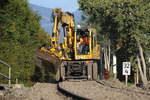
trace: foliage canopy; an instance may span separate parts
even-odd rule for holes
[[[36,13],[32,11],[27,2],[27,0],[1,0],[0,3],[0,59],[4,61],[9,63],[12,67],[12,78],[14,79],[19,78],[17,79],[22,80],[29,81],[33,73],[34,69],[34,62],[33,57],[34,59],[34,53],[36,49],[44,43],[47,43],[48,41],[49,36],[48,35],[41,27],[39,23],[40,19],[40,18]],[[0,68],[2,73],[7,73],[6,70],[3,65],[0,64]]]

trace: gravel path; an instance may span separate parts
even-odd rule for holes
[[[61,83],[61,87],[65,88],[66,90],[71,91],[71,92],[76,94],[82,96],[95,100],[150,100],[150,95],[145,94],[149,91],[142,92],[144,93],[139,93],[139,91],[145,91],[138,88],[132,87],[127,87],[125,86],[121,83],[115,80],[110,80],[112,81],[103,81],[101,82],[105,84],[98,84],[97,82],[93,81],[88,81],[72,82],[63,82]],[[116,87],[118,88],[113,88]],[[109,85],[111,86],[108,86]],[[113,86],[115,87],[112,87]]]

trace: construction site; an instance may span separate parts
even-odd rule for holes
[[[138,35],[133,33],[138,30],[132,32],[130,29],[133,29],[138,26],[132,27],[129,23],[133,21],[126,20],[128,17],[128,13],[132,15],[134,9],[139,3],[135,3],[129,0],[128,2],[124,2],[121,0],[108,3],[108,0],[99,2],[96,0],[91,1],[89,0],[78,0],[80,10],[84,12],[82,16],[86,21],[75,23],[77,19],[73,13],[65,11],[61,8],[56,8],[52,9],[51,16],[52,27],[50,26],[52,30],[50,34],[46,38],[39,34],[39,37],[44,39],[48,38],[47,44],[41,44],[39,48],[34,48],[34,52],[30,56],[32,55],[32,62],[28,62],[28,57],[23,55],[26,60],[25,62],[24,60],[25,68],[30,68],[27,63],[32,63],[32,70],[23,71],[22,67],[21,62],[17,61],[17,64],[21,67],[14,67],[14,62],[16,58],[12,58],[9,63],[9,60],[3,60],[0,55],[0,76],[3,77],[0,82],[0,100],[150,100],[150,77],[149,44],[149,30],[150,28],[147,23],[146,26],[147,30],[142,27],[139,26],[139,30]],[[117,20],[122,20],[123,17],[116,17],[125,14],[125,18],[122,22]],[[26,80],[30,80],[30,86],[24,84]],[[5,66],[6,71],[1,71]],[[117,9],[116,12],[111,9]],[[145,41],[142,39],[143,34]],[[131,9],[127,9],[130,5]],[[132,20],[135,18],[130,18],[128,19]],[[149,11],[149,8],[144,8]],[[26,75],[31,76],[26,78]],[[19,55],[20,51],[16,53]],[[136,18],[138,25],[139,25],[138,21]],[[1,53],[5,53],[5,49],[4,51]],[[30,53],[26,53],[27,56]],[[121,33],[123,31],[126,33]],[[139,40],[139,35],[141,37]],[[17,41],[22,41],[18,39]],[[33,73],[31,75],[30,71]],[[149,2],[146,4],[150,4]],[[123,9],[121,13],[121,9]],[[131,27],[125,26],[127,25]],[[8,55],[8,59],[10,59]]]

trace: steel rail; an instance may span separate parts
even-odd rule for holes
[[[70,97],[71,97],[76,100],[92,100],[92,99],[81,96],[80,96],[69,91],[68,91],[60,86],[60,82],[57,83],[57,88],[59,92],[60,92],[64,95]]]
[[[100,81],[96,80],[97,83],[102,85],[105,86],[119,90],[124,91],[132,92],[141,94],[150,95],[150,92],[141,91],[137,91],[125,88],[121,88],[114,86],[110,85],[110,84],[105,82],[101,80]]]

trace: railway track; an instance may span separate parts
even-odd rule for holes
[[[100,80],[96,81],[78,80],[72,80],[60,82],[58,84],[44,83],[38,83],[33,86],[34,87],[29,88],[15,89],[15,88],[9,93],[12,93],[5,98],[13,98],[10,96],[14,96],[16,98],[12,100],[41,100],[42,97],[43,99],[44,100],[52,100],[50,99],[57,100],[70,100],[70,98],[72,98],[71,100],[150,100],[150,90],[144,90],[140,88],[134,87],[127,87],[119,81],[113,80],[108,81]],[[8,99],[7,99],[0,97],[0,100],[10,100]],[[18,98],[20,99],[15,99]],[[26,98],[28,99],[23,99]]]
[[[136,89],[127,88],[126,86],[122,87],[114,86],[112,84],[108,83],[105,81],[95,81],[98,83],[104,86],[112,88],[123,91],[134,92],[135,93],[142,94],[150,96],[150,91],[143,91],[140,87],[138,90]]]
[[[91,95],[94,95],[92,94],[89,96],[87,95],[90,93],[94,93],[93,92],[95,89],[94,88],[90,90],[86,90],[89,88],[85,88],[87,87],[91,86],[89,87],[94,87],[96,84],[98,87],[98,83],[95,81],[63,81],[65,82],[61,82],[57,84],[57,88],[59,92],[60,92],[66,96],[72,97],[73,99],[74,100],[74,99],[77,100],[94,100],[96,99],[92,97],[91,99]],[[80,86],[86,86],[83,88],[81,88]],[[76,90],[81,90],[80,92]],[[75,86],[79,86],[80,87],[77,87]]]
[[[58,91],[67,96],[71,97],[76,100],[101,100],[99,99],[106,100],[114,100],[112,99],[119,100],[126,100],[124,99],[133,100],[142,100],[144,98],[145,98],[144,100],[150,100],[150,90],[149,92],[139,89],[130,88],[123,85],[118,86],[110,83],[109,82],[100,80],[101,81],[67,81],[61,82],[57,84]]]
[[[61,86],[59,82],[57,85],[57,87],[58,91],[62,93],[64,95],[68,97],[68,96],[76,100],[92,100],[90,98],[84,97],[79,95],[67,90],[68,89],[66,89],[62,87]]]

